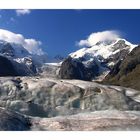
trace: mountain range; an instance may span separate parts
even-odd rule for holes
[[[31,76],[37,75],[42,73],[48,76],[57,75],[58,78],[65,79],[77,79],[89,81],[101,81],[105,84],[113,84],[125,86],[134,88],[139,90],[138,77],[138,71],[140,58],[139,57],[140,52],[139,50],[139,46],[131,43],[126,40],[121,38],[118,38],[114,40],[100,41],[95,44],[95,45],[82,48],[76,51],[69,54],[67,58],[63,58],[62,56],[58,55],[54,58],[50,58],[47,54],[39,55],[30,54],[23,46],[15,43],[10,43],[4,40],[0,40],[0,64],[1,68],[0,72],[0,76]],[[126,84],[133,79],[134,83]],[[56,63],[51,63],[54,62]]]

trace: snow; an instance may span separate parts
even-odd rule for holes
[[[8,43],[11,45],[11,49],[12,47],[14,51],[14,55],[13,58],[20,58],[32,56],[31,55],[23,46],[19,44],[11,43],[1,40],[0,41],[0,51],[4,46],[5,45],[9,44]],[[4,53],[7,54],[9,53]],[[7,51],[8,51],[8,50],[7,49]]]
[[[109,68],[115,65],[117,61],[116,59],[112,60],[109,58],[113,58],[117,57],[114,55],[124,50],[125,50],[130,53],[137,45],[131,43],[126,40],[121,38],[117,38],[116,40],[108,41],[100,41],[96,43],[96,44],[89,47],[85,47],[78,50],[77,51],[70,54],[68,55],[70,56],[74,59],[78,59],[79,60],[83,63],[85,67],[91,67],[89,66],[93,64],[94,61],[94,64],[98,65],[100,75],[104,74],[105,73],[109,73],[107,72],[111,70]],[[122,59],[124,58],[119,58]],[[108,60],[110,61],[105,61]]]
[[[46,62],[47,58],[47,55],[45,54],[42,55],[32,54],[25,48],[24,47],[24,46],[19,43],[12,42],[8,42],[4,40],[0,40],[0,51],[5,47],[7,48],[3,51],[5,51],[4,53],[0,53],[0,55],[1,55],[8,58],[12,63],[16,69],[20,71],[24,69],[25,72],[28,73],[35,73],[32,70],[32,66],[35,66],[36,67],[41,65]]]
[[[117,51],[113,51],[114,46],[115,47],[114,45],[119,41],[125,41],[125,44],[128,45],[130,51],[132,51],[137,45],[132,44],[124,39],[118,38],[119,39],[115,39],[117,40],[112,42],[114,43],[107,45],[109,44],[107,44],[103,42],[100,43],[92,46],[93,47],[87,48],[83,48],[77,51],[70,54],[71,57],[74,58],[80,58],[87,54],[89,54],[89,56],[94,57],[101,57],[105,59],[106,59],[110,56],[119,52],[120,50],[121,52],[121,48],[116,50]]]
[[[45,65],[57,66],[61,66],[61,63],[45,63]]]
[[[110,62],[109,64],[108,62],[108,66],[114,66],[116,64],[114,62]]]
[[[15,61],[19,63],[23,63],[29,66],[32,65],[32,59],[28,57],[23,57],[25,58],[18,58],[14,59]]]
[[[126,40],[124,38],[123,40],[125,41],[126,45],[130,46],[130,52],[136,47],[139,45],[133,44],[132,44]]]

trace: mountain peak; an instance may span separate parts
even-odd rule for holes
[[[103,45],[105,46],[110,45],[116,42],[117,40],[118,39],[114,40],[111,40],[107,39],[109,40],[100,41],[95,44],[96,45],[98,46]],[[94,45],[93,44],[93,46],[94,46]]]
[[[112,68],[119,60],[123,60],[126,56],[128,54],[134,49],[137,45],[131,43],[126,40],[121,38],[119,38],[112,40],[100,41],[94,45],[89,48],[89,47],[82,48],[82,49],[76,51],[68,55],[74,60],[79,60],[86,68],[90,68],[93,64],[97,64],[96,67],[98,67],[99,75],[109,72]]]
[[[133,51],[131,50],[137,46],[138,45],[132,44],[124,39],[120,38],[115,39],[117,40],[106,40],[97,42],[95,45],[89,47],[85,47],[77,51],[70,54],[71,57],[74,58],[79,58],[83,57],[88,54],[91,57],[96,57],[100,56],[104,58],[105,59],[106,59],[111,56],[111,55],[120,51],[123,49],[128,49],[129,51]]]

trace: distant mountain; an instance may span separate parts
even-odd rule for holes
[[[134,48],[131,53],[128,54],[125,59],[118,62],[113,68],[110,72],[105,78],[103,81],[104,84],[108,84],[119,85],[127,87],[130,87],[135,89],[140,90],[140,80],[139,82],[140,78],[140,46],[139,46],[135,48]]]
[[[138,45],[134,45],[124,39],[121,39],[119,38],[115,40],[108,42],[110,41],[104,42],[99,42],[92,46],[87,48],[83,48],[77,51],[70,54],[70,56],[74,59],[81,59],[82,62],[85,66],[88,65],[89,62],[94,61],[94,59],[98,60],[101,64],[106,63],[106,66],[110,67],[111,66],[115,64],[118,59],[120,60],[124,58],[127,53],[132,52],[130,51]],[[102,67],[104,67],[103,64]]]
[[[59,62],[64,60],[64,57],[60,55],[57,55],[53,58],[57,60],[55,61],[58,61]]]
[[[77,74],[77,70],[79,70],[78,73],[83,73],[85,77],[84,78],[85,80],[89,80],[96,79],[97,76],[100,76],[105,74],[109,72],[117,62],[124,59],[137,45],[132,44],[124,39],[122,39],[118,38],[118,39],[111,41],[102,41],[104,42],[99,41],[99,42],[92,46],[83,48],[77,51],[70,54],[69,55],[69,56],[62,64],[60,71],[60,76],[61,78],[76,79],[83,79],[83,77],[81,76],[77,78],[78,77],[70,76],[71,75],[76,75],[75,72],[75,70]],[[81,63],[82,67],[78,68],[74,66],[78,63]]]
[[[47,68],[50,67],[49,63],[58,63],[63,61],[64,59],[65,58],[60,55],[57,55],[54,57],[49,56],[48,54],[44,53],[42,55],[32,54],[28,52],[25,47],[20,44],[13,43],[2,40],[0,40],[0,56],[4,57],[9,60],[16,71],[16,75],[26,76],[27,75],[33,75],[41,73],[49,69]],[[51,64],[51,69],[52,71],[53,67]],[[50,73],[50,68],[49,71]],[[6,65],[5,66],[6,68]]]
[[[0,53],[4,55],[5,56],[17,58],[21,58],[29,56],[31,56],[31,54],[22,46],[18,44],[6,42],[7,41],[0,40]]]
[[[3,65],[4,65],[4,67],[3,69],[9,69],[13,67],[15,71],[14,70],[14,75],[19,75],[24,76],[29,75],[33,75],[37,73],[37,67],[46,62],[46,60],[47,56],[45,54],[41,56],[30,54],[22,45],[13,43],[10,43],[6,41],[2,40],[0,40],[0,62],[4,60],[5,60]],[[0,75],[2,76],[6,76],[6,70],[4,74],[2,73],[1,72],[3,71],[0,71]],[[9,74],[11,73],[7,72],[7,75],[12,76],[13,76],[13,73]],[[9,63],[5,63],[6,61]],[[2,66],[2,62],[1,65]],[[2,69],[2,67],[0,68]],[[10,66],[12,67],[9,67]]]

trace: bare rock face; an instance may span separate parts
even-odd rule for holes
[[[23,62],[19,63],[15,61],[14,62],[11,58],[5,57],[0,55],[0,76],[25,76],[29,75],[27,76],[35,75],[37,73],[36,68],[31,59],[29,58],[25,58],[24,57]]]
[[[77,61],[71,59],[73,58],[69,57],[65,60],[64,61],[61,66],[60,71],[60,77],[63,79],[84,79],[85,73],[85,69],[83,64]]]
[[[82,62],[82,61],[74,59],[73,59],[69,56],[68,58],[64,60],[60,68],[60,78],[65,79],[77,79],[89,81],[94,77],[95,77],[96,74],[96,77],[99,73],[99,69],[98,66],[95,62],[91,62],[91,64],[89,66],[85,67],[83,63]]]
[[[0,57],[0,76],[14,76],[18,75],[16,70],[15,70],[14,66],[10,60],[8,60],[8,58],[1,56]]]
[[[17,113],[9,111],[9,110],[4,109],[0,108],[0,131],[26,131],[30,129],[31,124],[29,118],[27,118]]]

